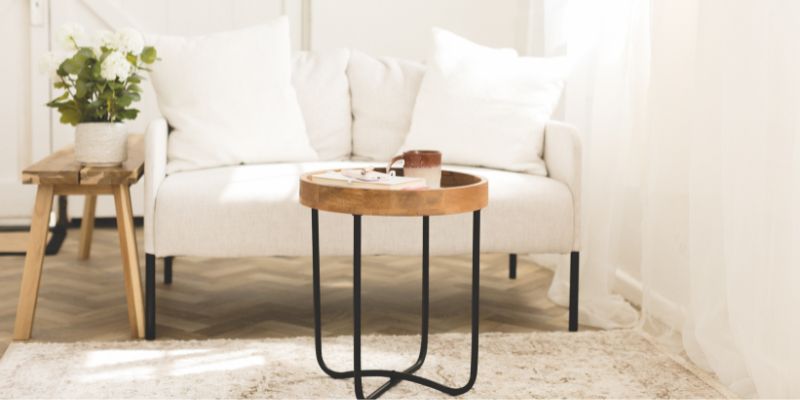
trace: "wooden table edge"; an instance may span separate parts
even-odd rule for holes
[[[307,207],[324,211],[356,215],[381,216],[438,216],[471,212],[485,208],[488,204],[488,181],[481,176],[457,171],[443,170],[443,179],[457,175],[466,178],[473,178],[476,182],[463,185],[417,190],[398,190],[348,187],[313,182],[312,176],[329,170],[322,170],[302,174],[299,179],[300,185],[300,203]]]

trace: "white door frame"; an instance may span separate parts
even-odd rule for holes
[[[30,116],[30,120],[17,132],[17,136],[13,142],[17,144],[17,173],[8,178],[0,178],[0,193],[2,197],[1,224],[5,226],[28,225],[32,211],[36,186],[21,184],[21,170],[34,161],[43,158],[51,152],[50,123],[50,110],[43,105],[49,100],[50,93],[48,76],[38,72],[37,67],[42,55],[49,50],[49,25],[48,20],[49,0],[29,0],[29,19],[20,24],[21,29],[28,27],[30,38],[30,45],[28,56],[31,68],[29,81],[30,95],[27,107],[20,107],[20,112]]]

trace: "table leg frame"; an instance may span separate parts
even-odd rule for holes
[[[429,216],[423,216],[423,230],[421,336],[420,351],[416,362],[402,371],[371,369],[365,370],[361,368],[361,215],[354,215],[353,294],[354,324],[354,344],[353,371],[336,371],[328,367],[324,360],[322,349],[321,316],[319,230],[318,209],[312,209],[312,253],[315,343],[316,358],[321,369],[328,375],[336,379],[354,378],[356,397],[360,399],[367,398],[377,398],[403,380],[426,386],[453,396],[463,394],[470,390],[476,381],[478,364],[480,264],[480,209],[473,212],[472,288],[471,305],[471,334],[470,375],[466,385],[459,387],[450,387],[426,378],[412,374],[424,364],[427,352],[429,325]],[[362,377],[385,377],[390,379],[368,395],[364,395]]]
[[[57,186],[51,185],[39,185],[37,192],[21,285],[13,336],[15,340],[28,340],[31,336],[42,272],[48,224],[54,196],[66,194]],[[122,262],[131,337],[138,338],[144,337],[144,314],[140,273],[138,265],[138,256],[129,187],[126,183],[108,188],[115,199],[117,224],[122,256]],[[88,241],[83,241],[80,254],[88,256]],[[94,192],[90,193],[85,193],[92,196],[91,203],[92,215],[94,206]],[[82,240],[89,240],[92,235],[89,233],[82,235]]]

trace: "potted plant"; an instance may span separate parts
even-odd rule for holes
[[[125,120],[134,120],[140,111],[131,106],[141,98],[142,70],[148,70],[146,66],[155,62],[157,58],[156,49],[145,45],[142,35],[134,29],[123,29],[116,32],[98,31],[89,39],[80,25],[66,25],[59,30],[58,39],[69,52],[67,58],[60,58],[51,53],[45,56],[44,64],[50,71],[54,88],[63,92],[46,105],[59,110],[61,122],[75,126],[75,159],[84,164],[111,166],[120,164],[127,158]]]

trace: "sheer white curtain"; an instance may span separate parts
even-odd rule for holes
[[[639,313],[619,295],[612,293],[618,270],[638,272],[640,240],[639,226],[641,207],[639,199],[640,185],[639,168],[641,152],[637,129],[642,120],[634,117],[639,115],[644,91],[636,85],[647,77],[647,19],[638,17],[647,14],[647,2],[614,1],[613,12],[608,12],[607,1],[573,0],[566,4],[564,25],[556,36],[564,37],[572,67],[565,94],[564,119],[577,126],[583,137],[583,194],[580,299],[580,323],[603,328],[632,328],[639,322]],[[564,259],[558,268],[548,295],[556,303],[566,305],[568,301],[569,273],[568,262]]]
[[[630,269],[631,265],[639,265],[643,287],[643,329],[687,352],[692,361],[716,373],[724,383],[739,394],[767,397],[800,397],[800,181],[800,2],[789,0],[629,0],[608,1],[570,0],[568,52],[585,55],[568,85],[566,119],[579,125],[586,135],[587,195],[585,214],[591,218],[585,229],[588,238],[599,243],[588,246],[587,263]]]
[[[675,305],[684,347],[695,362],[716,372],[723,382],[740,394],[779,397],[800,396],[800,270],[800,41],[800,2],[788,0],[737,0],[669,1],[654,1],[653,18],[653,50],[650,104],[650,163],[645,179],[644,201],[651,203],[644,216],[644,248],[642,265],[645,276],[645,312],[648,317],[659,318],[659,305],[665,298]],[[673,245],[674,264],[658,260]]]

